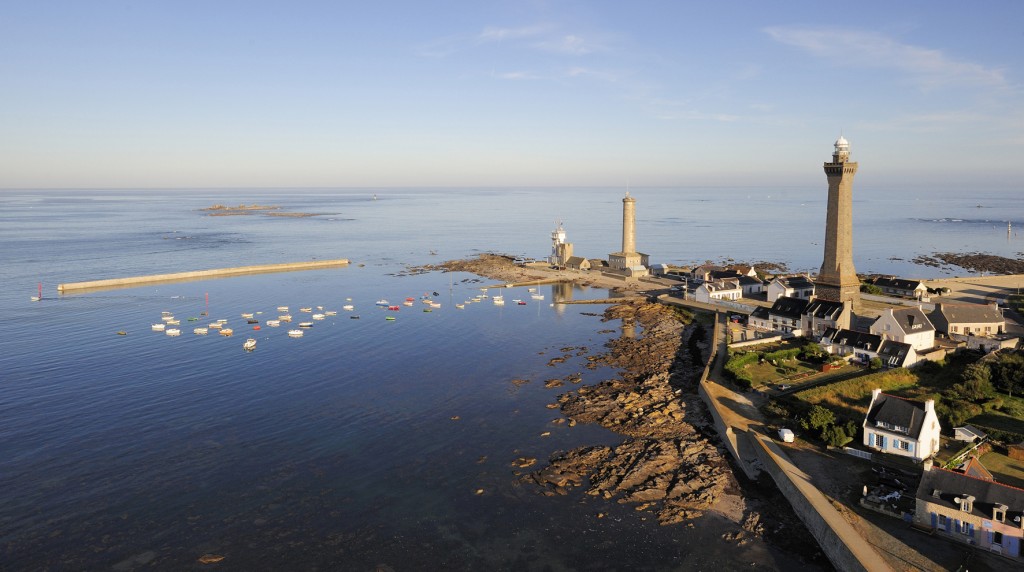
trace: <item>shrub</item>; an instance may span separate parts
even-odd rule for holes
[[[883,364],[882,360],[877,356],[872,358],[869,362],[869,368],[873,370],[878,370],[882,368]]]
[[[825,428],[824,429],[821,434],[822,439],[829,445],[835,447],[843,447],[854,439],[845,430],[843,427],[832,425]]]
[[[861,284],[860,291],[868,294],[875,295],[882,295],[883,293],[881,288],[873,284]]]
[[[800,424],[803,429],[808,430],[813,429],[821,431],[828,427],[833,425],[835,421],[835,416],[830,410],[818,405],[813,405],[800,420]]]

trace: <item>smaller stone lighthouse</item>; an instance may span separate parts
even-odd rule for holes
[[[622,244],[621,251],[609,254],[608,259],[609,268],[619,274],[635,278],[648,275],[648,254],[636,252],[635,200],[627,191],[623,201],[623,213]]]

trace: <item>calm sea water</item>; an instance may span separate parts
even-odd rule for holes
[[[599,349],[611,335],[589,307],[552,308],[555,297],[606,297],[603,291],[542,287],[543,303],[532,300],[525,288],[505,294],[529,304],[453,306],[479,293],[480,278],[466,274],[401,275],[406,266],[465,257],[484,250],[545,257],[554,222],[562,219],[577,253],[596,257],[619,248],[622,192],[605,189],[256,190],[76,191],[0,191],[0,311],[0,559],[3,569],[179,569],[192,567],[203,553],[224,555],[221,567],[252,570],[368,570],[383,564],[397,570],[786,568],[791,557],[759,542],[738,547],[719,539],[724,524],[706,516],[695,527],[662,527],[629,508],[578,496],[546,498],[518,485],[510,462],[521,455],[544,459],[554,450],[622,440],[597,426],[553,426],[558,412],[546,408],[561,390],[544,389],[543,380],[582,371],[585,384],[612,377],[615,372],[585,370],[582,356],[550,368],[547,361],[567,345]],[[824,199],[822,189],[637,189],[638,246],[658,262],[684,263],[727,259],[784,261],[797,270],[819,265]],[[855,201],[855,261],[859,270],[927,277],[942,271],[906,263],[912,256],[939,251],[982,251],[1014,257],[1022,249],[1004,221],[1024,222],[1023,201],[1013,193],[966,197],[951,193],[864,196]],[[56,296],[57,283],[228,266],[350,257],[347,268],[219,279]],[[295,340],[283,328],[251,331],[240,313],[274,317],[278,305],[289,305],[298,322],[300,305],[339,311]],[[317,217],[207,216],[200,209],[215,204],[279,204],[285,211],[318,213]],[[444,306],[429,313],[404,306],[391,322],[373,301],[419,297],[427,292]],[[186,318],[206,311],[202,323],[226,317],[236,336],[193,336]],[[150,330],[164,310],[183,320],[178,339]],[[243,353],[241,342],[250,335],[259,341],[256,352]],[[43,284],[44,301],[30,303],[39,282]],[[340,309],[353,303],[359,321]]]

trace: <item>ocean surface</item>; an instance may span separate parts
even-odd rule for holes
[[[621,189],[376,189],[0,190],[0,530],[0,568],[7,570],[192,570],[204,554],[224,556],[218,568],[245,570],[617,570],[782,569],[793,566],[793,556],[759,541],[737,546],[720,538],[728,523],[709,515],[688,526],[661,527],[644,512],[580,494],[547,498],[518,483],[511,461],[523,455],[545,460],[554,450],[622,441],[599,426],[551,424],[561,414],[545,407],[567,389],[545,389],[544,380],[582,371],[586,384],[615,376],[615,371],[584,369],[584,356],[547,366],[566,346],[598,352],[619,326],[594,316],[602,306],[552,306],[552,300],[607,297],[603,290],[542,286],[543,301],[533,300],[525,287],[503,292],[528,304],[495,306],[488,300],[455,309],[490,281],[465,273],[408,274],[406,268],[492,251],[539,258],[550,253],[550,233],[561,220],[577,254],[599,258],[620,247]],[[820,266],[825,186],[811,189],[635,189],[638,247],[656,262],[686,264],[705,261],[782,262],[795,271]],[[968,272],[913,265],[912,257],[935,252],[984,252],[1017,258],[1024,249],[1014,230],[1024,225],[1024,201],[1017,192],[865,192],[854,199],[856,269],[921,278]],[[58,283],[234,266],[335,258],[351,258],[352,265],[336,269],[256,275],[57,295]],[[338,311],[293,340],[285,327],[253,331],[240,314],[251,312],[263,322],[284,304],[297,321],[310,319],[300,306]],[[314,213],[314,217],[208,216],[206,206],[244,204],[280,205],[282,211]],[[419,302],[396,313],[374,306],[383,297],[394,303],[426,295],[443,305],[427,314]],[[194,336],[191,328],[226,318],[235,336]],[[181,320],[179,338],[150,330],[166,310]],[[256,337],[257,350],[244,353],[241,342]],[[43,301],[30,302],[42,284]]]

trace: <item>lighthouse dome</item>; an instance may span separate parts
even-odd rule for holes
[[[842,135],[836,140],[835,145],[836,148],[845,147],[849,147],[849,143]]]

